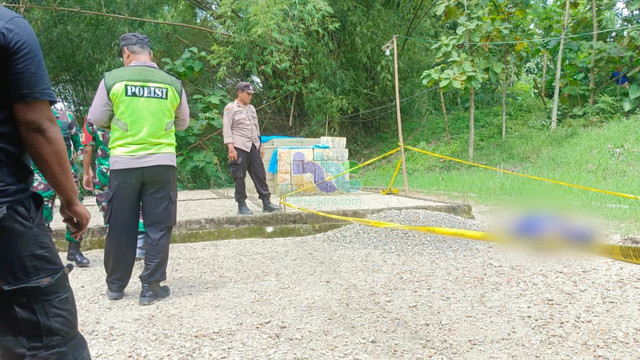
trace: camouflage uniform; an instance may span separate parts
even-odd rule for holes
[[[76,156],[81,154],[82,146],[77,124],[73,118],[73,113],[65,110],[59,111],[52,109],[53,113],[61,130],[64,141],[67,149],[68,157],[76,187],[79,188],[79,185],[76,166],[74,160]],[[32,186],[32,190],[38,193],[44,198],[43,215],[45,222],[49,228],[53,218],[53,211],[55,203],[56,194],[37,167],[32,162],[32,166],[34,173],[34,180]],[[80,241],[73,238],[69,227],[67,225],[67,231],[64,239],[70,242],[76,242]],[[82,201],[82,196],[78,191],[80,201]]]
[[[108,189],[109,179],[109,171],[110,167],[109,160],[110,155],[108,146],[110,137],[109,131],[96,127],[93,123],[85,122],[85,126],[83,130],[83,142],[84,146],[93,146],[94,156],[93,168],[94,174],[94,194],[96,199],[96,203],[101,213],[105,216],[107,208],[107,200],[104,192]],[[139,232],[145,232],[142,220],[142,215],[140,212]]]

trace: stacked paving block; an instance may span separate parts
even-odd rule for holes
[[[322,137],[320,138],[295,138],[273,139],[263,144],[265,154],[263,161],[267,177],[267,183],[272,194],[280,196],[296,190],[303,189],[298,195],[327,194],[334,194],[347,192],[349,187],[349,178],[347,174],[328,182],[314,185],[329,177],[339,174],[349,168],[348,153],[346,146],[346,137]],[[277,148],[277,173],[273,174],[267,171],[273,153]],[[253,182],[247,178],[246,183],[247,192],[248,196],[257,196]],[[321,144],[328,145],[327,149],[317,148],[306,148]]]

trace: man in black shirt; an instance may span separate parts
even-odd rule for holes
[[[76,305],[67,274],[56,251],[42,215],[43,198],[30,190],[33,176],[28,154],[60,197],[61,203],[60,213],[66,223],[71,227],[73,236],[79,237],[87,226],[91,216],[78,199],[62,136],[50,108],[56,101],[48,78],[39,44],[33,30],[23,17],[0,6],[0,359],[68,359],[81,360],[90,359],[87,343],[78,330]]]

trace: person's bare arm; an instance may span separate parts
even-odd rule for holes
[[[175,110],[175,130],[184,130],[188,127],[190,119],[189,120],[190,115],[190,111],[188,106],[186,94],[183,88],[182,90],[180,106]]]
[[[58,195],[61,201],[60,212],[64,222],[72,228],[72,236],[79,237],[87,228],[91,215],[78,199],[78,192],[75,186],[67,156],[67,151],[59,128],[53,115],[48,101],[37,100],[39,101],[26,101],[14,103],[13,108],[20,135],[27,151],[38,168]]]
[[[94,191],[94,183],[93,185],[94,177],[92,166],[93,152],[94,146],[88,144],[84,146],[83,157],[82,164],[83,162],[83,186],[86,190],[90,191]]]

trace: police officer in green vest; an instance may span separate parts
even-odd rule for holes
[[[120,36],[120,51],[125,66],[106,73],[98,88],[88,115],[88,121],[101,128],[110,130],[110,182],[105,195],[108,203],[104,221],[109,225],[105,245],[104,264],[106,272],[107,296],[110,300],[121,300],[132,273],[136,253],[139,210],[141,205],[145,224],[147,238],[144,269],[140,276],[142,287],[139,299],[139,305],[147,305],[170,295],[169,287],[160,285],[166,278],[170,237],[176,222],[177,198],[175,130],[184,130],[189,124],[189,110],[184,90],[180,81],[173,76],[159,69],[153,60],[149,37],[136,33],[129,33]]]

